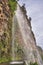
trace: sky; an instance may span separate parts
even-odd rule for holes
[[[22,5],[25,3],[25,5],[27,12],[28,17],[31,17],[32,18],[31,23],[33,32],[34,32],[37,44],[38,45],[42,47],[43,50],[43,0],[19,0],[19,4]]]

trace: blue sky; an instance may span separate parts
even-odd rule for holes
[[[36,39],[37,45],[41,46],[43,49],[43,0],[19,0],[19,4],[21,5],[25,3],[25,5],[27,12],[28,17],[31,17],[32,19],[31,23],[33,32],[34,32]]]

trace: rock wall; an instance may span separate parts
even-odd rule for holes
[[[15,20],[14,20],[14,23],[16,23],[15,28],[16,31],[15,31],[15,37],[14,38],[16,38],[16,40],[17,42],[15,43],[16,44],[18,43],[22,47],[22,50],[24,54],[23,54],[24,55],[24,58],[22,58],[22,61],[24,59],[24,60],[27,60],[27,62],[37,62],[39,65],[43,65],[42,63],[42,60],[40,55],[37,49],[37,47],[36,47],[36,40],[33,32],[32,32],[32,27],[31,27],[31,18],[28,19],[27,15],[26,15],[26,11],[25,9],[24,6],[20,7],[20,5],[17,5],[17,10],[15,12],[14,18]],[[17,40],[19,40],[18,42]],[[19,50],[18,53],[19,53]],[[18,28],[16,29],[16,28]],[[17,27],[18,26],[18,27]],[[17,34],[16,33],[17,33]],[[21,53],[21,52],[20,52]],[[21,55],[21,54],[20,54]]]
[[[36,44],[36,40],[34,34],[32,30],[31,23],[31,17],[29,17],[29,20],[26,14],[26,10],[24,6],[20,7],[21,6],[17,6],[17,10],[15,12],[14,17],[14,21],[13,23],[12,20],[10,8],[8,2],[8,0],[0,0],[0,60],[3,59],[1,60],[6,59],[4,60],[8,59],[6,60],[10,59],[11,53],[11,48],[12,42],[10,41],[12,41],[11,37],[12,32],[15,32],[13,34],[15,35],[13,36],[12,37],[14,37],[14,47],[13,45],[14,48],[15,60],[27,60],[29,62],[34,62],[36,61],[40,64],[38,65],[42,65],[41,62],[40,56],[37,49]],[[14,29],[14,31],[11,31],[13,25],[11,24],[14,23],[15,28],[14,26],[15,31]],[[13,53],[12,52],[12,54],[13,54]]]
[[[10,55],[10,45],[11,35],[10,37],[11,32],[10,34],[11,31],[10,28],[11,30],[11,26],[10,22],[11,24],[10,17],[10,13],[11,15],[10,10],[8,3],[8,0],[0,0],[0,60],[3,58],[9,57]]]

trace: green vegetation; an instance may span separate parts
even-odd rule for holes
[[[10,40],[9,31],[7,31],[5,30],[3,35],[0,41],[0,63],[3,62],[9,61],[10,60],[9,56],[10,58]]]
[[[36,61],[35,63],[30,62],[30,65],[38,65]]]
[[[24,54],[23,50],[19,44],[17,47],[16,58],[16,60],[22,60],[24,58]]]
[[[11,57],[6,58],[8,57],[3,57],[1,58],[0,59],[0,63],[4,62],[8,62],[11,61]]]
[[[16,10],[17,5],[17,1],[15,0],[9,0],[9,2],[8,2],[11,10],[12,10],[13,13],[15,9]]]
[[[43,59],[43,55],[41,55],[42,61]]]

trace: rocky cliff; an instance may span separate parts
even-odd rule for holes
[[[4,29],[7,29],[7,25],[10,12],[7,1],[5,0],[1,1],[3,0],[0,0],[0,39],[4,32]]]
[[[10,51],[11,47],[12,35],[12,20],[13,14],[16,8],[16,4],[17,4],[16,0],[0,0],[0,63],[3,62],[10,61],[11,59],[11,49]]]
[[[31,23],[31,17],[29,17],[29,20],[26,13],[26,8],[25,10],[24,4],[21,8],[20,5],[18,5],[16,0],[0,0],[0,63],[3,62],[9,61],[14,60],[12,61],[17,60],[24,60],[28,62],[28,63],[33,62],[33,63],[36,62],[40,65],[43,65],[42,62],[40,55],[37,49],[36,42],[36,40],[34,34],[32,30]],[[15,9],[16,10],[15,13],[14,11]],[[12,13],[14,12],[14,13],[14,14]],[[12,17],[13,16],[13,19]]]
[[[42,62],[42,60],[38,50],[36,46],[36,42],[34,34],[32,31],[31,22],[31,18],[29,16],[29,20],[26,14],[26,10],[24,6],[20,7],[20,5],[17,5],[17,10],[15,12],[14,18],[14,22],[12,22],[16,24],[14,24],[15,28],[14,26],[15,31],[14,29],[15,34],[14,32],[15,38],[14,36],[15,43],[14,43],[16,47],[17,45],[16,53],[15,57],[18,57],[16,56],[21,57],[19,59],[20,61],[20,59],[25,60],[29,63],[30,62],[36,62],[40,65],[43,65]],[[19,47],[19,48],[18,49],[18,47]],[[23,56],[22,57],[22,55],[23,55]],[[18,58],[16,58],[16,59],[17,59]]]
[[[10,8],[8,2],[8,0],[0,0],[0,63],[3,62],[8,61],[10,57],[10,53],[11,41],[11,26],[12,20]],[[9,58],[8,59],[8,57],[9,57]]]

